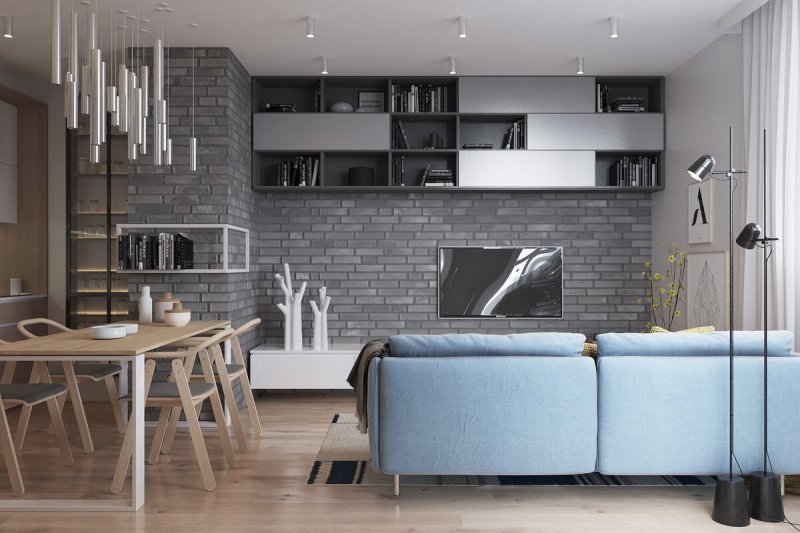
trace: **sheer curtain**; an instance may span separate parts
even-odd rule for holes
[[[800,0],[772,0],[743,21],[744,84],[744,135],[747,175],[738,180],[745,199],[744,221],[763,223],[763,128],[767,135],[767,234],[781,239],[774,245],[769,272],[769,327],[773,329],[787,329],[794,332],[797,346],[800,334],[800,211],[800,66]],[[745,329],[758,329],[762,327],[763,252],[738,250],[743,262],[744,286],[740,302],[745,302],[743,310],[743,325]]]

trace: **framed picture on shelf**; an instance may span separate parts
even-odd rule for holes
[[[686,291],[687,311],[687,327],[715,326],[717,330],[728,330],[729,323],[728,309],[729,305],[728,282],[728,251],[697,253],[688,254]]]
[[[706,180],[702,182],[693,184],[688,187],[688,244],[695,244],[712,243],[712,180]]]
[[[358,111],[363,112],[380,113],[384,112],[385,98],[385,93],[380,91],[359,91],[358,96]]]

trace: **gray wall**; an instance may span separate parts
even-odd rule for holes
[[[728,128],[732,125],[734,136],[734,167],[743,168],[743,143],[742,39],[740,34],[728,34],[721,37],[678,68],[666,77],[666,144],[665,159],[666,173],[666,190],[653,194],[653,250],[656,267],[663,272],[666,266],[666,260],[659,245],[664,242],[676,242],[686,253],[728,250],[728,183],[721,181],[713,182],[712,225],[712,243],[688,245],[688,189],[690,181],[685,169],[701,155],[706,153],[714,155],[720,168],[728,168]],[[682,315],[675,320],[674,330],[686,327],[685,300],[681,307]],[[737,195],[741,198],[744,189],[740,186]],[[745,222],[734,224],[737,231]],[[740,317],[735,317],[736,324],[740,324]]]
[[[285,261],[291,264],[295,282],[307,280],[312,297],[317,298],[317,289],[325,284],[332,299],[328,329],[333,338],[359,342],[402,332],[429,333],[475,332],[580,331],[590,336],[603,331],[640,331],[648,319],[643,306],[635,302],[643,295],[642,263],[649,259],[651,242],[650,197],[647,193],[579,192],[548,193],[538,192],[456,192],[353,194],[323,192],[260,194],[258,216],[261,241],[257,259],[266,281],[258,306],[268,325],[267,334],[271,342],[282,343],[282,315],[274,306],[284,298],[273,276]],[[564,319],[485,319],[437,320],[437,245],[564,245]],[[306,337],[310,333],[311,315],[305,299],[304,313]]]

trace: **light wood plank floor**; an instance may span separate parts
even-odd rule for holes
[[[350,394],[279,394],[257,399],[265,434],[260,440],[250,435],[251,451],[239,455],[239,467],[219,472],[223,464],[222,451],[212,429],[206,430],[206,439],[219,486],[214,493],[204,492],[187,433],[180,433],[172,453],[153,466],[147,466],[147,503],[139,513],[0,513],[0,531],[65,531],[230,532],[403,531],[428,532],[645,532],[680,532],[731,531],[710,521],[713,488],[527,487],[404,488],[401,498],[392,498],[389,487],[305,486],[306,477],[334,413],[353,411],[354,400]],[[45,413],[35,411],[29,440],[21,460],[28,497],[63,497],[50,489],[66,489],[75,497],[90,495],[107,497],[114,462],[121,441],[104,403],[88,407],[96,450],[92,457],[82,454],[69,407],[64,411],[76,461],[72,468],[60,465],[55,439],[46,435]],[[800,496],[786,496],[785,505],[788,516],[800,521]],[[765,524],[754,521],[748,531],[791,531],[787,524]],[[5,472],[0,468],[0,493],[10,498],[10,487]]]

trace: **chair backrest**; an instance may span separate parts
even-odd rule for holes
[[[17,323],[17,330],[23,335],[28,338],[36,338],[40,336],[34,334],[27,329],[28,326],[39,325],[46,325],[57,329],[63,332],[75,331],[59,323],[46,318],[34,318],[23,320]]]
[[[235,336],[238,337],[250,331],[256,327],[261,323],[261,318],[256,318],[247,322],[235,330]]]
[[[222,343],[230,339],[234,335],[236,330],[231,328],[221,331],[213,336],[206,339],[194,347],[192,348],[197,352]]]

